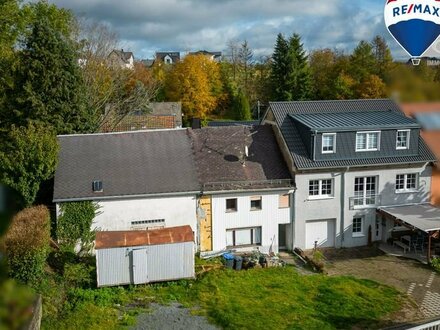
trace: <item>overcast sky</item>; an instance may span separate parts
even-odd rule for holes
[[[228,40],[242,41],[246,39],[256,56],[272,54],[276,36],[280,32],[286,35],[297,33],[301,35],[305,47],[308,51],[319,48],[335,48],[349,53],[360,40],[370,40],[377,34],[386,37],[395,58],[400,59],[408,58],[406,54],[390,36],[384,25],[383,18],[383,11],[385,0],[50,0],[57,5],[71,9],[77,15],[109,24],[118,34],[124,49],[133,51],[136,59],[153,58],[155,51],[177,51],[184,52],[204,49],[211,51],[226,51]]]

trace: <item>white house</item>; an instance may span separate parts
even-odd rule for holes
[[[293,181],[279,149],[271,126],[231,126],[229,127],[207,127],[190,131],[193,144],[196,165],[199,179],[202,187],[198,210],[200,233],[200,248],[202,252],[219,251],[226,249],[245,250],[257,249],[263,252],[278,252],[280,246],[286,248],[286,227],[291,221],[290,199],[293,191]]]
[[[140,131],[116,133],[73,135],[58,136],[60,145],[59,162],[55,176],[54,201],[58,206],[64,202],[91,200],[100,204],[99,214],[94,220],[92,229],[104,231],[141,229],[190,225],[197,238],[197,220],[196,216],[197,196],[200,191],[195,168],[190,141],[186,129]]]
[[[108,57],[111,64],[114,65],[121,66],[119,67],[124,68],[132,70],[134,69],[134,57],[132,52],[127,52],[122,49],[120,50],[114,50],[110,53]]]
[[[351,100],[343,101],[278,102],[271,103],[264,117],[264,122],[273,125],[282,151],[291,172],[295,179],[297,189],[294,195],[293,214],[293,226],[289,226],[288,246],[309,249],[315,247],[349,247],[365,245],[371,241],[386,240],[394,223],[376,215],[377,209],[389,206],[428,203],[431,181],[431,168],[430,163],[436,159],[420,137],[420,126],[412,119],[405,117],[396,104],[390,100]]]

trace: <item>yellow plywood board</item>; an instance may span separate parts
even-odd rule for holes
[[[205,216],[204,218],[200,219],[200,238],[201,242],[200,247],[202,252],[212,251],[212,225],[211,196],[202,196],[199,201],[200,207],[204,210]]]

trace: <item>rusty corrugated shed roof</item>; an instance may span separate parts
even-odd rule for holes
[[[194,242],[194,235],[190,225],[185,226],[173,227],[150,230],[113,231],[98,231],[96,234],[95,249],[114,248],[121,247],[144,246],[188,242]]]

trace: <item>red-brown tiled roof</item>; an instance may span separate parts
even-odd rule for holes
[[[102,128],[101,127],[101,132],[107,133],[108,132],[120,132],[140,130],[151,129],[165,129],[176,128],[176,120],[175,116],[171,115],[134,115],[126,117],[119,123],[115,126],[110,124],[104,124]]]
[[[122,247],[141,246],[165,244],[188,242],[194,242],[194,235],[190,225],[173,227],[150,230],[115,231],[99,231],[96,233],[95,248],[98,249]]]

